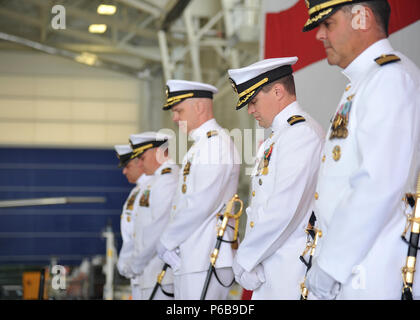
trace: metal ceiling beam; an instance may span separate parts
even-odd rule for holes
[[[116,28],[122,31],[132,33],[139,36],[144,37],[148,39],[152,39],[156,40],[156,31],[150,29],[144,28],[137,26],[130,21],[124,21],[118,20],[114,17],[111,17],[97,14],[93,14],[77,8],[65,6],[66,11],[66,15],[82,19],[88,23],[102,23],[107,25],[112,28]],[[43,0],[24,0],[28,2],[32,3],[40,7],[46,8],[51,8],[51,5]]]
[[[173,66],[170,62],[169,51],[167,43],[166,34],[162,29],[158,33],[159,44],[161,52],[162,62],[163,71],[164,77],[165,82],[172,78],[173,70]]]
[[[144,1],[138,0],[115,0],[126,5],[137,9],[146,12],[150,14],[156,18],[158,18],[164,13],[163,9],[160,8],[152,5]]]
[[[200,42],[197,36],[192,15],[191,10],[185,10],[183,15],[184,21],[187,31],[188,38],[189,44],[189,48],[193,71],[193,80],[200,82],[202,81],[202,77],[200,59]]]
[[[10,18],[19,22],[22,23],[41,28],[42,26],[42,22],[38,19],[19,13],[17,13],[14,11],[3,8],[0,8],[0,16],[2,16]]]
[[[74,30],[68,29],[70,28],[55,30],[50,25],[46,32],[50,32],[65,36],[69,36],[76,39],[98,44],[109,46],[113,46],[112,41],[106,38],[101,36],[95,35],[85,32]],[[143,59],[150,60],[156,62],[160,62],[161,60],[159,49],[157,46],[153,51],[149,46],[148,49],[140,48],[125,44],[117,44],[116,47],[130,54],[136,55]],[[40,28],[44,27],[43,26],[42,22],[37,19],[32,18],[22,14],[14,12],[8,9],[0,8],[0,15],[5,16],[12,19],[22,23]]]
[[[87,64],[90,66],[110,70],[116,72],[122,73],[130,76],[138,78],[142,78],[142,75],[146,74],[146,69],[141,70],[137,70],[124,65],[113,62],[107,61],[95,55],[92,55],[93,60],[92,63],[83,63],[81,59],[82,54],[67,50],[61,49],[54,47],[45,45],[41,43],[11,34],[0,32],[0,39],[8,41],[15,43],[46,53],[53,55],[64,57],[80,63]]]
[[[159,49],[157,46],[154,50],[150,50],[150,47],[146,49],[125,44],[120,44],[114,45],[111,40],[103,37],[80,31],[68,29],[59,30],[49,29],[53,32],[58,33],[64,36],[69,36],[81,40],[93,43],[105,45],[110,46],[114,46],[126,52],[140,57],[140,58],[157,62],[160,62],[161,60]]]
[[[161,29],[165,31],[168,31],[173,22],[179,18],[183,13],[186,7],[187,7],[191,0],[178,0],[169,12],[165,16],[161,25]]]

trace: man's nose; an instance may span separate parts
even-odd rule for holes
[[[178,122],[179,120],[179,119],[176,113],[173,113],[172,116],[172,121],[174,122]]]
[[[325,26],[322,24],[321,24],[318,29],[316,35],[316,39],[320,41],[322,41],[326,40],[326,33]]]

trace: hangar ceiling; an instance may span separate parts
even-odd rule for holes
[[[0,50],[38,50],[67,58],[96,67],[108,69],[140,78],[154,77],[161,72],[165,79],[176,77],[191,80],[207,82],[219,86],[226,80],[226,69],[237,68],[255,61],[259,58],[260,18],[260,0],[102,0],[0,0]],[[98,7],[102,4],[115,6],[115,13],[111,15],[98,14]],[[89,32],[89,27],[93,24],[105,25],[106,31],[99,33]]]

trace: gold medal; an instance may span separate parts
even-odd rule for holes
[[[262,170],[262,175],[267,175],[268,173],[268,168],[266,165]]]
[[[337,161],[341,158],[341,150],[340,146],[335,146],[332,152],[333,156],[333,158],[336,162]]]

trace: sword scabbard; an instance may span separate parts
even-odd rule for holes
[[[416,260],[417,254],[420,235],[420,172],[417,181],[417,187],[416,194],[411,194],[406,196],[407,200],[409,196],[414,199],[414,204],[412,199],[411,203],[407,201],[410,206],[414,205],[412,216],[408,216],[408,222],[411,226],[410,238],[408,242],[408,249],[406,261],[405,265],[402,269],[403,284],[402,293],[402,300],[412,300],[412,288],[414,281],[414,277],[416,269]],[[405,232],[404,235],[404,241],[406,241],[405,238]]]

